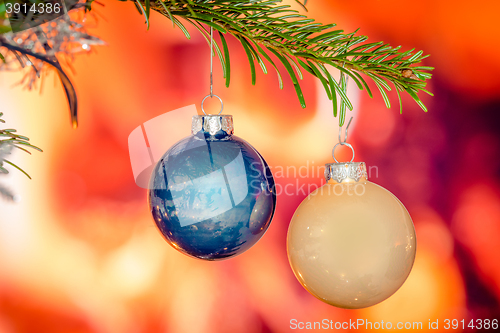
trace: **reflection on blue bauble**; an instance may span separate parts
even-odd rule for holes
[[[226,116],[206,116],[200,117],[202,122],[206,122],[207,118],[215,117],[220,127],[210,127],[192,128],[195,134],[178,142],[165,153],[154,168],[149,184],[148,199],[150,209],[156,224],[168,242],[177,250],[190,256],[207,260],[221,260],[237,255],[247,250],[261,238],[269,226],[275,209],[276,200],[273,177],[263,158],[250,144],[238,137],[232,135],[232,118],[230,131],[219,124]]]

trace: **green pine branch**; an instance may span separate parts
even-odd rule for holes
[[[9,170],[5,166],[10,166],[15,168],[24,174],[31,179],[31,177],[21,168],[14,163],[7,159],[7,156],[10,155],[13,149],[18,149],[23,151],[31,155],[31,153],[28,148],[37,150],[41,152],[41,149],[29,143],[29,138],[22,135],[16,134],[16,129],[0,129],[0,174],[8,174]],[[10,190],[0,184],[0,196],[1,196],[10,200],[14,200],[14,196]],[[0,112],[0,123],[4,123],[6,122],[2,119],[3,113]]]
[[[282,75],[275,63],[276,59],[283,64],[292,81],[302,108],[306,105],[299,82],[302,77],[301,68],[320,80],[328,97],[332,101],[334,116],[340,115],[340,125],[344,123],[346,107],[352,110],[352,105],[345,92],[347,77],[372,97],[372,93],[366,79],[373,81],[384,99],[386,106],[390,108],[391,104],[387,93],[394,87],[400,102],[400,92],[407,92],[423,110],[428,111],[417,94],[421,91],[433,95],[425,89],[426,80],[431,78],[431,68],[420,64],[427,56],[420,51],[414,53],[414,49],[404,52],[383,42],[367,42],[368,37],[335,29],[335,24],[321,24],[286,5],[282,5],[280,0],[128,0],[133,1],[140,14],[144,16],[149,29],[151,10],[157,11],[172,21],[174,26],[180,28],[189,40],[190,35],[183,22],[192,24],[209,42],[209,28],[216,30],[220,37],[220,43],[214,42],[215,51],[221,63],[227,87],[230,83],[231,70],[229,51],[226,41],[227,36],[231,35],[241,43],[248,57],[252,76],[252,85],[256,82],[256,63],[267,74],[266,63],[271,65],[277,73],[280,87],[283,88]],[[341,78],[338,83],[325,65],[329,65],[341,71]],[[340,98],[340,113],[337,109],[337,94]]]

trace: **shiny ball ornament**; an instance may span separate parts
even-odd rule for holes
[[[153,170],[150,180],[148,194],[148,202],[154,221],[167,242],[179,251],[189,256],[206,260],[220,260],[230,258],[247,250],[261,238],[269,226],[275,210],[276,198],[273,177],[264,159],[250,144],[233,134],[233,121],[230,115],[193,116],[192,134],[172,146],[160,159]]]
[[[350,163],[327,163],[325,173],[327,183],[310,194],[299,206],[292,217],[287,236],[287,248],[290,265],[297,279],[307,291],[325,303],[341,308],[354,309],[369,307],[385,300],[400,288],[410,273],[416,255],[416,235],[410,215],[401,202],[392,194],[382,187],[367,180],[366,167],[364,163]]]

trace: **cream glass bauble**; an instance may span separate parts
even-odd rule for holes
[[[411,217],[401,202],[391,193],[382,187],[367,180],[366,167],[364,163],[350,163],[327,163],[325,174],[327,183],[310,194],[300,205],[294,214],[289,227],[287,239],[287,246],[289,261],[296,277],[306,290],[322,301],[340,308],[356,309],[372,306],[388,298],[400,288],[410,273],[416,255],[416,237]]]

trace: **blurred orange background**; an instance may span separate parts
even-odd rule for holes
[[[288,265],[285,243],[288,224],[294,211],[306,194],[279,195],[276,215],[267,234],[252,249],[233,259],[221,262],[204,262],[186,257],[169,246],[156,230],[147,208],[145,191],[135,185],[128,154],[127,137],[133,129],[153,117],[184,106],[199,103],[208,92],[208,45],[193,28],[190,41],[164,17],[153,12],[149,31],[131,2],[104,1],[105,7],[94,6],[102,18],[91,31],[109,44],[90,55],[79,55],[74,62],[75,73],[72,77],[79,96],[80,127],[76,130],[71,129],[64,92],[53,75],[45,80],[42,94],[11,86],[22,78],[22,73],[0,73],[0,99],[6,122],[45,150],[30,156],[17,153],[13,159],[31,174],[33,181],[14,171],[0,179],[22,197],[19,203],[0,202],[0,332],[181,332],[290,332],[290,320],[306,321],[363,319],[375,322],[423,322],[424,331],[430,321],[443,320],[500,319],[500,138],[498,110],[500,106],[500,29],[497,24],[500,2],[494,0],[478,2],[448,0],[408,2],[392,0],[367,1],[309,0],[309,15],[323,23],[335,22],[347,32],[361,27],[360,33],[408,49],[414,47],[432,55],[424,64],[436,67],[429,88],[436,97],[421,96],[430,110],[426,114],[406,95],[403,114],[399,114],[395,95],[393,109],[386,109],[380,96],[371,99],[352,84],[350,93],[357,106],[349,141],[356,147],[356,160],[378,167],[378,175],[371,175],[371,180],[390,190],[405,204],[413,218],[418,238],[417,260],[407,281],[393,297],[369,309],[344,310],[325,305],[302,289]],[[236,134],[253,144],[272,166],[315,167],[332,162],[331,149],[337,139],[337,122],[316,80],[307,74],[301,83],[308,108],[301,109],[290,79],[285,76],[285,89],[280,91],[275,73],[258,73],[256,86],[252,86],[247,58],[239,42],[229,37],[232,69],[231,88],[225,88],[219,63],[215,59],[214,90],[225,101],[225,112],[234,116]],[[279,185],[321,184],[322,176],[317,173],[308,178],[276,177]],[[188,136],[189,127],[168,135]]]

